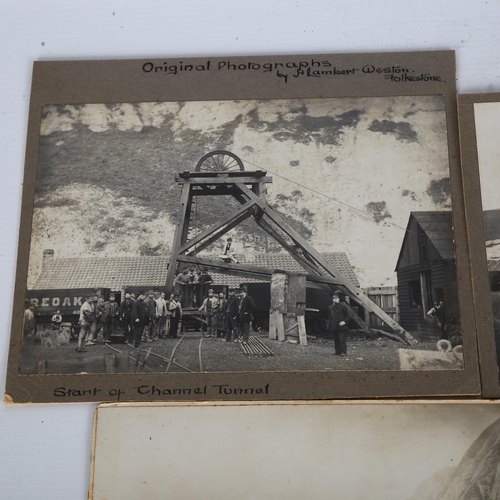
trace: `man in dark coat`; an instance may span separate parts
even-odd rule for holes
[[[126,340],[131,342],[133,339],[133,325],[131,325],[131,312],[134,301],[131,297],[130,293],[127,292],[125,295],[125,299],[121,302],[119,313],[119,318],[122,325]]]
[[[169,304],[170,322],[169,332],[168,336],[174,338],[178,337],[178,333],[179,323],[182,317],[182,307],[179,296],[178,294],[172,294]]]
[[[335,291],[332,297],[333,302],[331,306],[329,306],[328,313],[328,318],[327,331],[333,333],[335,348],[335,355],[347,356],[346,335],[348,328],[347,324],[350,318],[350,313],[346,304],[340,302],[340,298],[343,293],[339,291]]]
[[[236,342],[238,337],[237,320],[239,301],[238,297],[235,296],[235,291],[230,289],[229,294],[227,301],[226,312],[226,341],[229,342],[231,341],[231,336],[233,336],[233,341]]]
[[[213,282],[212,277],[207,273],[207,269],[203,267],[202,273],[198,278],[197,303],[201,305],[208,294],[209,287]]]
[[[146,295],[144,291],[141,291],[137,300],[134,301],[131,312],[131,321],[133,325],[134,331],[134,343],[133,347],[138,348],[140,347],[141,339],[144,329],[145,325],[149,318],[149,309],[145,301]],[[131,343],[128,342],[126,343],[132,347]]]
[[[109,300],[104,305],[104,312],[102,316],[102,320],[104,324],[103,337],[104,335],[104,343],[110,343],[110,339],[111,335],[115,328],[119,313],[119,307],[115,299],[115,295],[111,293]]]
[[[154,291],[149,289],[148,295],[144,301],[148,308],[149,313],[147,322],[146,322],[144,330],[144,337],[147,342],[152,342],[154,334],[154,323],[156,315],[156,302],[154,296]]]
[[[255,304],[253,298],[248,295],[248,291],[245,287],[241,291],[241,297],[239,301],[238,310],[238,316],[240,329],[243,339],[243,344],[247,344],[249,339],[250,329],[250,323],[253,318],[253,313],[255,309]]]

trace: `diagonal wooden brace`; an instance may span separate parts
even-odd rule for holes
[[[367,309],[375,314],[402,338],[406,342],[411,345],[418,344],[418,341],[402,328],[397,322],[378,306],[357,287],[344,277],[341,272],[332,265],[309,243],[296,231],[273,209],[265,202],[260,199],[253,191],[243,184],[237,183],[237,185],[245,196],[251,201],[253,200],[262,211],[268,217],[282,229],[299,247],[316,261],[328,274],[337,279],[344,288],[348,291],[348,295],[358,301]]]

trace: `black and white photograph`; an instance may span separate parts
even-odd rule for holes
[[[234,404],[185,406],[181,405],[102,405],[96,410],[89,498],[153,499],[226,498],[237,491],[240,498],[339,498],[350,500],[369,498],[389,500],[418,500],[497,499],[500,493],[498,458],[500,451],[500,408],[498,404],[450,401],[407,404],[358,402],[343,405],[339,401],[257,405]],[[206,457],[217,452],[217,460],[207,461]],[[253,450],[242,457],[242,450]],[[220,468],[231,473],[220,474]],[[194,427],[191,422],[204,422]]]
[[[487,306],[491,306],[493,329],[494,340],[497,366],[496,373],[496,386],[500,385],[498,377],[498,364],[500,360],[500,199],[498,195],[500,187],[500,171],[498,167],[498,160],[500,153],[500,146],[498,142],[498,136],[500,129],[500,102],[475,102],[473,105],[475,130],[476,134],[477,156],[480,184],[480,192],[484,221],[484,239],[483,243],[486,248],[486,253],[490,299],[485,299]]]
[[[500,255],[499,251],[500,233],[500,205],[497,194],[500,184],[498,161],[500,150],[497,139],[500,128],[500,95],[495,93],[459,95],[460,148],[463,168],[464,190],[468,220],[468,232],[474,292],[474,303],[482,380],[482,392],[485,397],[500,397],[500,380],[499,376],[500,358]]]
[[[432,52],[148,60],[40,62],[34,68],[27,137],[23,203],[6,395],[17,402],[37,402],[262,399],[312,399],[444,394],[476,394],[480,393],[465,214],[459,162],[453,51]]]
[[[42,107],[20,373],[33,374],[211,372],[378,370],[459,370],[463,368],[461,321],[458,299],[445,99],[442,95],[386,97],[55,104]]]

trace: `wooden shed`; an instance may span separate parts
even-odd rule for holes
[[[445,308],[450,332],[459,331],[459,315],[453,235],[452,214],[450,210],[441,212],[411,212],[396,267],[398,283],[399,310],[401,326],[421,340],[438,340],[439,336],[435,320],[426,314],[432,307],[434,301],[443,301]]]

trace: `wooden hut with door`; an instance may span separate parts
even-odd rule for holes
[[[438,340],[439,336],[435,320],[426,314],[433,306],[434,301],[442,301],[445,307],[450,333],[459,332],[459,315],[452,219],[452,211],[440,212],[411,212],[396,267],[398,283],[398,288],[400,323],[403,328],[417,336],[421,340]]]

